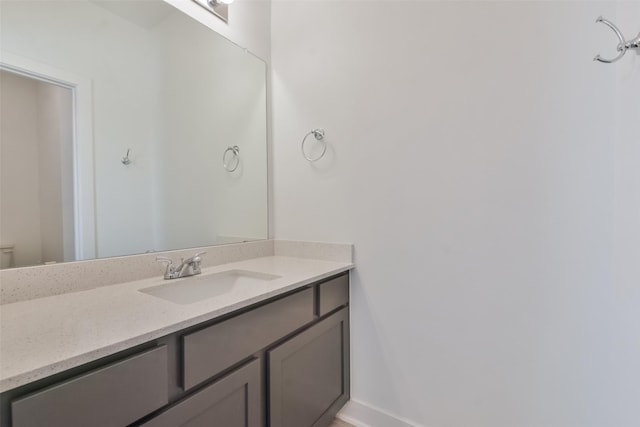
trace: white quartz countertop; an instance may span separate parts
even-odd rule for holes
[[[352,264],[348,263],[278,256],[268,256],[203,269],[203,274],[207,274],[235,269],[252,271],[282,276],[276,279],[249,286],[239,287],[219,296],[187,305],[180,305],[137,291],[140,289],[169,282],[158,277],[14,303],[0,306],[0,392],[6,391],[200,323],[268,299],[352,268]]]

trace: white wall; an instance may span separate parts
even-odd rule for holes
[[[617,399],[615,409],[625,414],[630,407],[636,406],[640,395],[640,368],[637,363],[640,353],[640,331],[637,327],[640,321],[640,224],[640,129],[638,118],[640,111],[640,53],[629,52],[621,61],[615,64],[617,75],[617,113],[616,132],[611,133],[618,136],[614,154],[615,168],[614,209],[614,267],[615,281],[610,291],[609,298],[604,302],[610,314],[607,326],[610,334],[609,353],[609,364],[616,367],[610,382],[618,386],[615,392]],[[628,38],[635,36],[640,30],[640,2],[618,2],[617,23]]]
[[[615,153],[616,179],[615,193],[616,257],[616,278],[622,292],[638,292],[637,286],[640,275],[640,223],[640,170],[640,128],[637,124],[640,104],[640,52],[635,54],[630,52],[616,65],[617,75],[617,141]],[[640,2],[619,2],[618,20],[622,31],[630,37],[640,30],[638,20],[640,13]]]
[[[422,426],[564,427],[636,426],[640,351],[637,338],[638,311],[612,288],[612,260],[614,149],[616,130],[616,67],[591,62],[596,53],[612,52],[612,34],[594,23],[596,16],[617,17],[614,2],[365,2],[275,1],[272,6],[272,48],[274,136],[274,230],[276,238],[354,242],[356,247],[352,292],[352,398]],[[325,127],[330,148],[325,159],[309,165],[300,154],[300,139],[313,127]],[[637,122],[637,84],[624,93],[630,122]],[[638,266],[630,261],[628,292],[637,296]],[[628,192],[637,195],[637,167],[628,166]],[[636,125],[620,142],[630,148],[638,140]],[[620,73],[636,73],[638,58],[628,58]],[[626,18],[627,33],[637,31],[637,19]],[[625,219],[637,231],[637,214]]]

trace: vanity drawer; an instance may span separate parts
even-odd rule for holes
[[[124,426],[167,404],[168,400],[168,370],[166,346],[161,346],[114,363],[13,401],[11,404],[13,427],[58,427],[81,426],[103,427]]]
[[[349,278],[348,274],[345,274],[318,285],[319,290],[318,307],[318,314],[322,316],[341,306],[346,305],[349,301]]]
[[[183,385],[186,390],[215,375],[264,348],[272,343],[310,322],[314,319],[313,306],[313,289],[309,288],[206,328],[183,336]]]

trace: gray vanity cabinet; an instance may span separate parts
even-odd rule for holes
[[[146,423],[141,425],[145,427],[263,427],[263,420],[262,399],[263,401],[261,362],[260,358],[254,360],[180,402]]]
[[[349,398],[349,330],[348,309],[344,308],[268,352],[270,411],[270,427],[324,427],[331,424],[336,413]]]
[[[72,369],[0,394],[0,427],[290,427],[327,427],[349,396],[349,273],[342,273],[256,304]]]
[[[187,390],[267,347],[279,339],[312,322],[314,318],[314,289],[309,288],[223,321],[182,336],[183,386]]]

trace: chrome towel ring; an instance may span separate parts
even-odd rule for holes
[[[311,162],[315,162],[323,157],[326,151],[327,145],[325,139],[324,141],[325,133],[324,129],[319,128],[313,130],[306,134],[302,141],[301,148],[302,153],[305,159]],[[322,143],[322,150],[319,156],[312,158],[306,154],[305,148],[306,140],[311,135],[313,135],[316,141]]]
[[[610,21],[600,16],[596,21],[596,23],[602,23],[604,24],[614,31],[620,43],[617,46],[618,56],[612,59],[607,59],[603,58],[599,55],[594,56],[594,61],[598,61],[604,63],[611,63],[615,62],[619,60],[625,55],[628,50],[635,49],[640,49],[640,34],[634,39],[626,41],[622,33],[617,27],[617,26]]]
[[[224,152],[222,157],[223,163],[223,167],[229,172],[234,172],[239,165],[240,160],[239,155],[239,147],[236,145],[232,147],[231,146],[227,148]],[[232,156],[227,156],[230,152]]]

